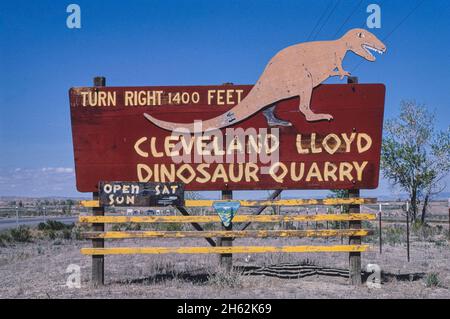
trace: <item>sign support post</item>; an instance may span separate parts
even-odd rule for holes
[[[361,271],[361,252],[349,252],[349,264],[350,284],[356,286],[362,284]],[[361,245],[361,236],[349,236],[349,244],[354,245]],[[349,205],[349,214],[360,214],[360,205]],[[349,221],[349,229],[361,229],[361,221],[360,220],[356,221]],[[350,198],[357,198],[361,195],[359,189],[351,189],[348,193]],[[358,84],[358,77],[348,77],[348,84]]]
[[[379,207],[379,217],[378,215],[379,221],[379,253],[382,254],[382,205],[380,202]]]
[[[350,281],[351,285],[359,285],[362,283],[361,274],[361,252],[349,252],[349,265]],[[349,245],[361,245],[361,236],[349,236]],[[349,214],[360,214],[360,205],[349,205]],[[356,221],[349,221],[349,229],[361,229],[361,221],[360,220]],[[354,190],[349,190],[349,198],[358,198],[361,192],[357,189]]]
[[[232,254],[220,254],[220,265],[225,268],[226,271],[231,271],[232,269]],[[232,246],[233,240],[233,238],[228,237],[224,237],[222,238],[218,238],[218,246],[228,246],[226,247]],[[232,200],[233,196],[232,191],[230,190],[225,190],[223,191],[222,192],[222,200]],[[223,222],[221,226],[222,230],[230,231],[233,229],[232,222],[231,222],[229,226],[225,226],[224,227]]]
[[[92,255],[92,282],[95,286],[104,285],[104,255]],[[93,81],[95,87],[102,87],[106,85],[106,81],[105,77],[95,77]],[[104,248],[104,238],[98,238],[96,239],[92,239],[93,248]],[[100,205],[100,207],[93,208],[93,216],[104,216],[104,206]],[[93,230],[103,232],[104,230],[104,223],[93,223]],[[94,191],[93,196],[93,200],[99,200],[99,193]]]

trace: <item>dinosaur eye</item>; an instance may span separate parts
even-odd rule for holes
[[[358,37],[360,38],[364,38],[365,37],[364,33],[360,32],[359,34],[358,32]]]

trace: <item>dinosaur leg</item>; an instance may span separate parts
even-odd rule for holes
[[[276,104],[273,104],[268,108],[263,111],[263,115],[266,117],[268,125],[271,126],[292,126],[292,124],[290,122],[286,121],[280,119],[275,116],[274,111],[276,107]]]
[[[317,114],[312,111],[310,107],[310,103],[313,89],[312,82],[308,87],[304,87],[302,91],[299,94],[300,98],[300,102],[299,109],[305,116],[307,121],[333,120],[333,116],[329,114]]]

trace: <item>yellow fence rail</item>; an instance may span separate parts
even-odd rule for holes
[[[241,207],[277,206],[296,206],[319,205],[350,205],[373,204],[378,200],[375,198],[327,198],[325,199],[295,199],[273,200],[256,200],[252,201],[248,200],[235,200],[239,202]],[[184,207],[211,207],[216,202],[229,202],[225,200],[186,200]],[[91,208],[100,207],[100,202],[97,200],[85,200],[80,202],[81,206]]]
[[[353,221],[372,220],[376,219],[376,214],[318,214],[316,215],[238,215],[233,218],[233,223],[249,222],[262,223],[289,222],[308,222],[331,221]],[[208,223],[221,222],[220,216],[214,215],[206,215],[204,216],[196,215],[190,216],[79,216],[79,223]]]
[[[254,253],[307,253],[330,252],[363,252],[368,249],[368,245],[336,245],[334,246],[241,246],[201,247],[122,247],[100,248],[82,248],[80,253],[87,255],[112,255],[135,254],[231,254]]]
[[[81,233],[84,238],[95,239],[95,238],[112,239],[141,238],[211,238],[220,237],[243,238],[247,237],[256,238],[281,237],[321,237],[354,236],[367,236],[373,233],[371,230],[363,229],[325,229],[321,230],[248,230],[240,231],[236,230],[205,231],[124,231],[88,232]]]

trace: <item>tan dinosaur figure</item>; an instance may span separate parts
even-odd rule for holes
[[[332,114],[315,114],[310,107],[310,102],[313,89],[331,76],[338,76],[342,79],[351,74],[343,69],[342,62],[347,52],[351,51],[369,61],[375,61],[375,57],[368,50],[373,50],[381,54],[386,51],[385,45],[373,34],[363,29],[352,29],[339,39],[334,41],[328,41],[301,43],[286,48],[277,53],[269,62],[256,84],[242,101],[223,115],[207,120],[202,121],[201,131],[208,131],[225,127],[235,124],[245,119],[268,106],[272,106],[271,111],[276,102],[286,99],[299,96],[300,100],[299,111],[305,115],[307,121],[333,120]],[[164,129],[174,131],[182,130],[194,133],[199,129],[192,123],[177,123],[162,121],[144,113],[145,118],[159,127]],[[272,119],[276,122],[272,115],[265,113],[270,125]],[[280,125],[292,125],[288,122],[281,121]]]

